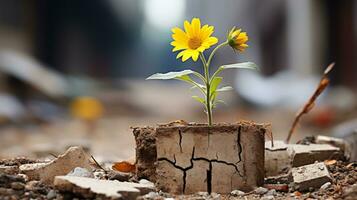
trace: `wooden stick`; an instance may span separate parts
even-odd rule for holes
[[[308,101],[301,110],[297,113],[290,130],[288,136],[286,140],[286,143],[289,143],[290,139],[296,128],[303,114],[306,114],[314,107],[315,103],[315,102],[318,97],[325,89],[328,85],[330,81],[327,75],[333,68],[335,64],[336,63],[331,63],[325,70],[323,75],[316,90],[315,91]]]

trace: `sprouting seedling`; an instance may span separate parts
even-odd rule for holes
[[[219,42],[216,37],[211,36],[214,30],[214,26],[205,25],[201,27],[201,23],[199,18],[193,18],[191,22],[185,21],[184,24],[184,30],[177,27],[172,29],[172,36],[173,40],[170,45],[174,46],[173,51],[181,51],[177,56],[177,58],[182,58],[183,63],[190,58],[196,62],[200,58],[205,72],[202,74],[192,70],[185,70],[177,72],[159,73],[154,74],[146,79],[158,79],[162,80],[175,79],[183,81],[190,84],[201,92],[203,96],[191,96],[196,100],[204,105],[209,127],[212,125],[212,111],[218,103],[222,103],[224,101],[217,99],[218,93],[231,90],[232,86],[219,87],[223,78],[218,75],[225,69],[239,68],[254,69],[258,69],[257,65],[251,62],[238,63],[220,66],[211,76],[210,73],[210,67],[213,57],[218,49],[228,45],[232,47],[234,51],[243,52],[248,46],[246,43],[248,39],[247,33],[233,27],[227,35],[227,40],[214,47],[207,60],[203,52]],[[200,83],[194,80],[194,76]]]

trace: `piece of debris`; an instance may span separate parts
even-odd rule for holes
[[[241,196],[245,195],[245,192],[238,190],[233,190],[230,194],[233,196]]]
[[[331,182],[327,182],[320,187],[320,188],[324,190],[328,189],[331,185]]]
[[[344,139],[333,137],[325,136],[321,135],[317,135],[319,136],[316,136],[315,143],[318,144],[329,144],[336,147],[340,148],[340,149],[344,154],[344,156],[348,159],[350,159],[353,153],[352,146],[351,148],[351,143],[346,142]]]
[[[74,168],[71,172],[66,175],[69,176],[74,176],[81,177],[94,178],[94,177],[93,173],[88,170],[89,169],[79,167],[75,167],[77,168]]]
[[[253,191],[257,194],[262,195],[268,192],[268,189],[263,187],[259,187],[257,188]]]
[[[289,145],[288,145],[283,141],[275,140],[274,142],[274,146],[273,148],[270,141],[265,142],[265,175],[268,176],[278,176],[276,175],[287,173],[291,167],[292,158],[291,155],[287,149]]]
[[[295,144],[293,145],[289,145],[288,150],[292,158],[292,167],[297,167],[305,165],[314,163],[316,161],[321,161],[334,159],[338,160],[344,158],[343,152],[337,147],[332,146],[328,144],[315,144],[305,145],[299,144]]]
[[[55,188],[63,192],[74,192],[84,198],[100,198],[102,197],[110,199],[136,199],[139,195],[143,195],[155,189],[154,184],[150,182],[146,184],[135,183],[127,182],[123,182],[107,180],[99,180],[90,178],[69,176],[56,176],[54,182]]]
[[[326,166],[323,162],[319,162],[321,163],[316,163],[299,167],[294,168],[292,169],[292,173],[294,184],[294,186],[297,190],[302,191],[309,190],[309,188],[319,188],[324,184],[327,182],[331,182],[333,180],[332,179]]]
[[[88,155],[84,151],[81,147],[70,147],[64,154],[59,156],[55,159],[47,163],[43,163],[25,164],[20,166],[20,171],[28,176],[30,180],[40,180],[45,183],[52,184],[55,176],[61,175],[65,175],[69,172],[76,167],[81,167],[86,169],[91,170],[90,159]]]
[[[333,146],[329,144],[314,144],[309,142],[309,144],[286,144],[282,141],[275,141],[274,147],[271,147],[271,142],[265,142],[265,172],[266,176],[270,177],[288,173],[289,170],[293,167],[297,167],[305,165],[314,163],[315,161],[336,160],[340,160],[345,158],[343,152],[337,147]]]
[[[129,180],[133,175],[131,173],[127,173],[111,170],[108,173],[108,179],[111,180],[125,181],[129,181]]]

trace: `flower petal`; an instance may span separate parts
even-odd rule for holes
[[[199,18],[193,18],[191,24],[193,33],[193,37],[194,36],[198,37],[200,32],[201,27],[201,23]]]
[[[199,56],[199,51],[196,50],[192,52],[192,57],[193,61],[197,61],[197,60]]]
[[[184,24],[184,28],[186,33],[188,36],[189,37],[191,37],[193,33],[192,31],[192,27],[190,23],[188,22],[190,21],[185,20]]]
[[[184,62],[189,59],[192,55],[192,52],[189,50],[185,50],[182,57],[182,61]]]

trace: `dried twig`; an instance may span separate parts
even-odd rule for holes
[[[317,88],[314,93],[310,98],[308,101],[301,110],[297,113],[294,121],[287,137],[286,142],[289,143],[290,139],[298,124],[303,114],[307,114],[314,106],[315,105],[315,101],[317,98],[324,90],[328,85],[330,81],[327,75],[333,68],[335,64],[336,63],[331,63],[325,70],[323,75],[321,79]]]
[[[93,156],[92,154],[91,157],[92,159],[98,167],[103,170],[105,174],[107,174],[107,170],[104,169],[96,160]]]

